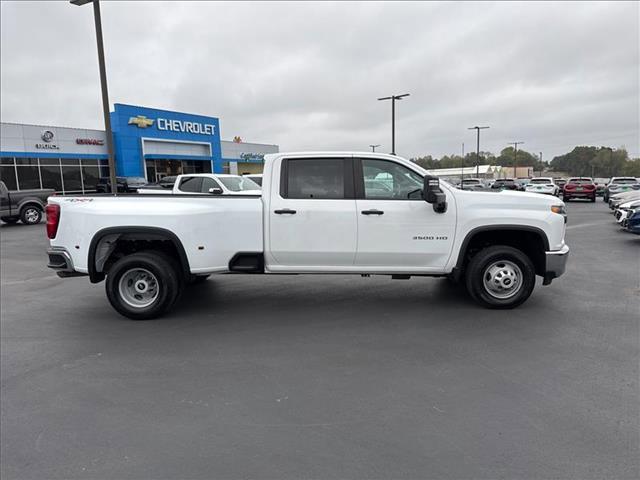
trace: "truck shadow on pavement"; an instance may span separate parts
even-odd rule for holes
[[[477,305],[467,294],[462,285],[454,285],[445,279],[419,278],[408,280],[392,280],[387,277],[361,279],[349,276],[309,276],[302,281],[297,276],[241,276],[220,276],[198,285],[188,286],[179,302],[160,320],[163,322],[196,325],[220,325],[238,322],[247,323],[280,322],[313,323],[336,319],[342,322],[414,322],[440,324],[491,322],[496,324],[531,315],[533,310],[538,310],[543,303],[535,299],[536,291],[525,304],[514,310],[488,310]]]

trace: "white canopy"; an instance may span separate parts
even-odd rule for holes
[[[495,176],[501,172],[502,168],[501,166],[481,165],[477,167],[452,168],[436,169],[432,169],[428,170],[430,174],[441,177],[453,177],[463,175],[467,177],[471,177],[480,176],[480,177]]]

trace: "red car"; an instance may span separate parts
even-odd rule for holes
[[[572,199],[579,198],[589,199],[591,202],[595,202],[596,198],[596,186],[594,183],[592,178],[584,177],[575,177],[573,178],[569,178],[563,188],[563,201],[567,201]]]

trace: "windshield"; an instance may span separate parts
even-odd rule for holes
[[[262,188],[260,186],[250,179],[245,177],[238,176],[236,177],[218,177],[218,180],[221,181],[226,188],[231,191],[236,192],[251,190],[259,190]]]
[[[583,185],[587,184],[591,184],[593,183],[591,179],[585,178],[573,178],[568,181],[568,183],[575,184]]]
[[[636,179],[632,178],[620,178],[622,179],[617,179],[613,180],[612,184],[633,184],[637,183]]]
[[[481,183],[480,180],[476,180],[470,179],[468,180],[463,180],[463,184],[479,184]]]
[[[128,177],[127,181],[130,183],[146,183],[146,179],[143,177]]]
[[[529,182],[532,184],[551,184],[552,182],[552,180],[548,178],[535,178],[537,179],[533,179]]]

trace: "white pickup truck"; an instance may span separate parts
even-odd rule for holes
[[[165,194],[169,193],[182,194],[247,195],[261,195],[261,187],[251,179],[243,176],[228,174],[188,174],[178,175],[171,190],[162,187],[154,188],[139,188],[136,193],[145,194]]]
[[[389,275],[399,280],[422,275],[464,280],[467,290],[478,303],[488,308],[514,308],[530,297],[538,274],[546,285],[564,272],[569,250],[564,240],[566,216],[563,202],[553,197],[521,192],[476,192],[459,190],[439,180],[415,164],[399,157],[374,153],[339,152],[266,154],[262,195],[231,196],[209,195],[95,195],[50,197],[47,209],[47,234],[50,239],[49,264],[61,277],[87,275],[94,284],[106,278],[106,294],[114,309],[132,319],[155,318],[170,308],[186,285],[214,273],[325,274]]]

